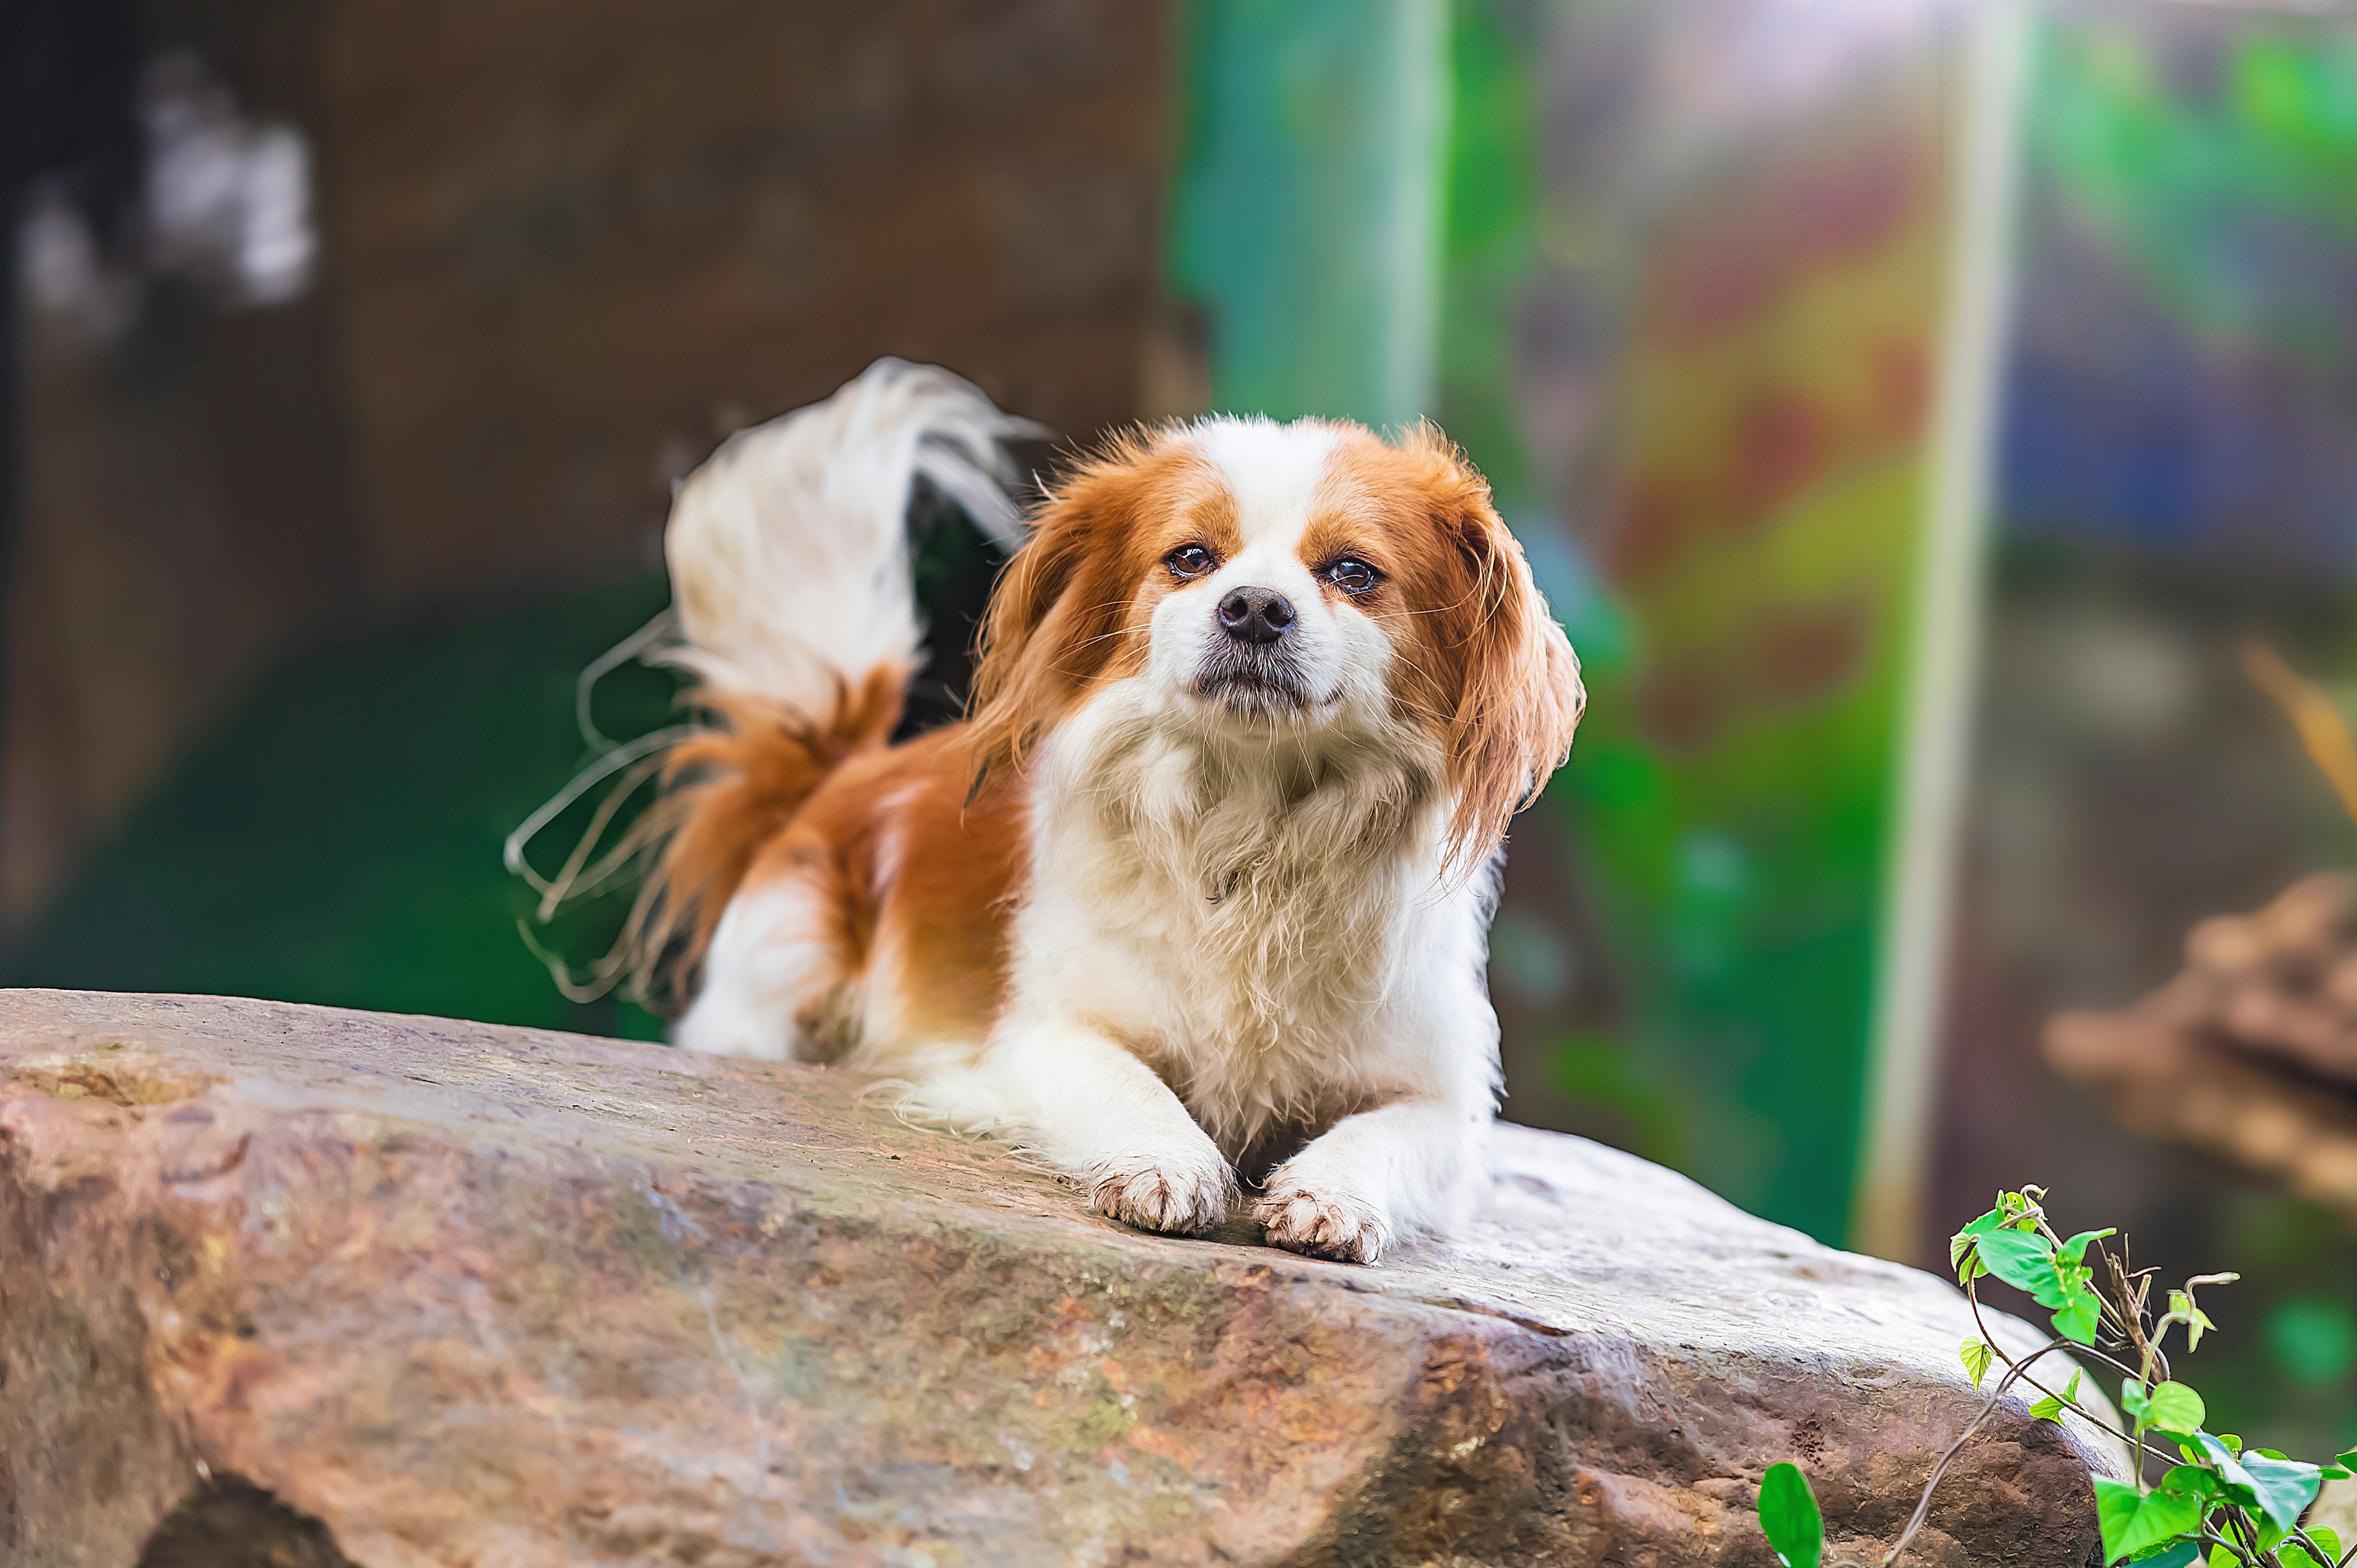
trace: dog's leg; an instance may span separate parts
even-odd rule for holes
[[[1224,1156],[1168,1087],[1145,1063],[1108,1036],[1073,1019],[1050,1019],[1005,1026],[974,1070],[989,1080],[1020,1137],[1048,1160],[1087,1184],[1096,1209],[1132,1225],[1160,1231],[1199,1234],[1224,1218],[1235,1191],[1234,1174]]]
[[[1484,1093],[1407,1098],[1341,1120],[1273,1172],[1253,1211],[1270,1242],[1294,1251],[1345,1262],[1373,1262],[1397,1237],[1420,1229],[1448,1229],[1460,1218],[1480,1166],[1483,1132],[1494,1114],[1488,1096]]]

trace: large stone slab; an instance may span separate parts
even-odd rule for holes
[[[903,1126],[851,1077],[530,1031],[225,999],[16,992],[0,994],[0,1553],[7,1564],[315,1563],[535,1565],[597,1562],[865,1565],[1109,1563],[1769,1563],[1750,1508],[1764,1466],[1792,1457],[1813,1477],[1846,1555],[1863,1561],[1900,1529],[1932,1461],[1978,1406],[1954,1356],[1969,1320],[1948,1284],[1754,1220],[1674,1175],[1583,1141],[1501,1126],[1485,1211],[1469,1235],[1364,1269],[1306,1260],[1232,1238],[1187,1242],[1124,1230],[1000,1147]],[[1919,1562],[2083,1564],[2095,1555],[2089,1444],[2009,1403],[1941,1489]]]

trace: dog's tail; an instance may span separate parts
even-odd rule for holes
[[[913,482],[920,475],[962,507],[982,531],[1010,553],[1020,540],[1021,521],[1009,494],[1017,471],[1002,442],[1039,428],[997,410],[981,391],[946,371],[885,358],[827,400],[732,436],[677,491],[664,541],[681,640],[665,657],[693,671],[700,685],[695,700],[712,720],[673,746],[663,769],[668,788],[645,823],[645,842],[661,844],[628,933],[641,992],[660,972],[678,997],[756,854],[845,757],[888,742],[923,652],[907,521]]]

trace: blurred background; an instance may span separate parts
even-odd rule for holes
[[[1999,1185],[2047,1183],[2070,1226],[2119,1223],[2168,1274],[2234,1268],[2200,1380],[2221,1426],[2319,1454],[2357,1441],[2357,948],[2345,886],[2301,880],[2357,864],[2357,757],[2335,726],[2357,660],[2357,21],[2326,6],[2156,0],[881,0],[854,8],[745,1],[9,0],[0,6],[0,174],[13,225],[0,418],[0,973],[10,983],[229,993],[657,1037],[662,1020],[630,1001],[559,985],[611,940],[629,887],[541,925],[501,841],[586,762],[671,718],[669,679],[624,662],[583,696],[576,677],[666,604],[658,544],[670,488],[730,429],[824,395],[883,352],[946,364],[1075,443],[1124,422],[1216,409],[1440,421],[1484,467],[1587,665],[1594,703],[1570,765],[1517,827],[1492,953],[1513,1118],[1608,1139],[1817,1237],[1929,1264]],[[920,576],[941,646],[920,710],[952,712],[993,557],[946,504],[922,496]]]

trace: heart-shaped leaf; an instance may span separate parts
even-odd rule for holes
[[[2166,1473],[2159,1484],[2159,1489],[2180,1493],[2206,1500],[2226,1501],[2224,1489],[2216,1472],[2205,1466],[2189,1464],[2175,1466]]]
[[[2068,1305],[2055,1265],[2052,1249],[2042,1236],[2011,1230],[1998,1230],[1977,1238],[1975,1243],[1981,1260],[1995,1276],[2029,1294],[2039,1304],[2053,1310]]]
[[[2201,1429],[2206,1418],[2206,1406],[2197,1391],[2177,1381],[2165,1381],[2152,1390],[2147,1407],[2140,1414],[2147,1425],[2171,1432],[2191,1434]]]
[[[2106,1563],[2115,1563],[2199,1530],[2202,1510],[2199,1500],[2182,1494],[2160,1491],[2141,1495],[2134,1486],[2097,1477],[2093,1482]]]
[[[2100,1299],[2083,1286],[2073,1294],[2063,1307],[2053,1314],[2051,1321],[2058,1334],[2079,1344],[2093,1347],[2101,1314]]]
[[[2083,1378],[2082,1370],[2074,1369],[2068,1383],[2061,1395],[2050,1395],[2041,1399],[2032,1405],[2030,1412],[2033,1418],[2060,1422],[2063,1413],[2077,1399]]]
[[[2220,1487],[2229,1499],[2252,1509],[2259,1507],[2257,1489],[2231,1444],[2240,1442],[2230,1434],[2223,1438],[2203,1432],[2196,1432],[2180,1446],[2191,1458],[2207,1466],[2218,1477]]]
[[[1758,1505],[1758,1518],[1770,1546],[1784,1568],[1818,1568],[1823,1550],[1823,1527],[1821,1512],[1805,1478],[1795,1466],[1786,1462],[1770,1466],[1762,1478]]]
[[[2245,1453],[2240,1462],[2256,1493],[2258,1505],[2271,1523],[2287,1531],[2293,1528],[2302,1511],[2315,1499],[2321,1483],[2320,1467],[2307,1463]]]

